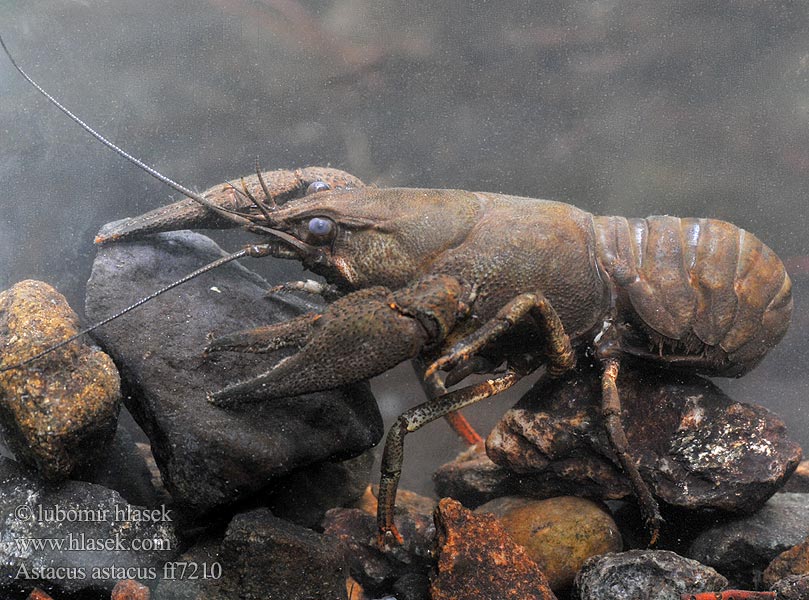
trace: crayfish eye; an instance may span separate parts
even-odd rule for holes
[[[330,238],[334,230],[334,222],[330,219],[319,217],[313,217],[308,224],[308,230],[312,237],[318,240],[325,241]]]
[[[330,190],[330,185],[323,181],[313,181],[307,188],[305,194],[309,195],[324,191]]]

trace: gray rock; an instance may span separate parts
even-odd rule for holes
[[[809,596],[809,575],[791,575],[780,580],[773,584],[770,589],[776,592],[776,598],[779,600],[806,600]]]
[[[212,571],[222,576],[193,582],[189,586],[187,581],[161,582],[155,597],[188,600],[302,600],[318,599],[339,600],[346,598],[346,584],[348,569],[333,537],[315,532],[274,517],[265,508],[237,515],[230,523],[220,548],[208,543],[196,547],[184,556],[198,564],[219,565]]]
[[[575,578],[575,586],[579,600],[680,600],[681,594],[722,590],[727,586],[728,580],[711,568],[668,551],[660,550],[632,550],[621,553],[610,553],[588,559]]]
[[[154,592],[154,600],[212,600],[212,595],[216,593],[217,583],[222,576],[221,539],[214,539],[210,538],[198,542],[176,558],[175,563],[193,565],[204,575],[195,578],[183,577],[178,568],[174,573],[167,573],[159,582]]]
[[[266,504],[275,516],[312,529],[319,527],[327,511],[332,508],[347,506],[360,498],[369,484],[371,467],[374,461],[373,453],[369,451],[355,458],[339,462],[330,462],[326,461],[304,468],[278,480],[273,486],[272,495],[267,499]]]
[[[800,462],[801,448],[787,436],[783,421],[763,407],[734,402],[708,380],[694,375],[669,371],[653,371],[624,366],[617,381],[623,409],[622,418],[632,456],[639,462],[639,470],[657,498],[671,505],[691,509],[717,509],[744,513],[755,511],[775,493]],[[494,462],[528,479],[532,487],[563,494],[590,495],[614,500],[630,493],[627,479],[616,464],[600,418],[600,370],[584,366],[570,375],[558,379],[542,378],[500,421],[487,439],[487,452]]]
[[[809,534],[809,494],[785,493],[775,495],[755,514],[719,524],[703,532],[694,540],[686,555],[705,564],[712,566],[728,577],[734,585],[741,587],[752,587],[760,580],[762,572],[776,556],[803,541]]]
[[[220,335],[285,319],[300,313],[301,308],[292,301],[263,298],[268,286],[262,279],[233,262],[169,292],[98,331],[98,338],[118,363],[128,387],[127,407],[148,436],[165,484],[175,501],[197,512],[239,500],[266,488],[277,478],[319,461],[353,457],[377,443],[383,432],[379,411],[366,383],[326,392],[223,409],[207,403],[206,394],[234,381],[248,379],[269,369],[273,356],[226,353],[202,357],[208,334]],[[93,321],[107,316],[147,294],[222,256],[222,251],[206,237],[188,232],[155,235],[146,241],[113,244],[100,249],[87,290],[87,314]]]
[[[0,529],[0,584],[3,588],[52,584],[65,592],[96,590],[110,591],[119,579],[134,578],[146,583],[155,583],[163,575],[163,563],[177,555],[178,547],[171,511],[165,512],[161,509],[148,513],[150,520],[144,520],[145,508],[128,504],[117,492],[89,483],[70,481],[54,486],[48,486],[26,474],[15,462],[0,458],[0,514],[2,518]]]

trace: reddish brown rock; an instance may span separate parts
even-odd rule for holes
[[[476,512],[487,512],[496,515],[514,541],[524,547],[531,559],[535,561],[549,581],[550,588],[555,592],[571,588],[576,574],[588,558],[610,552],[617,552],[623,549],[622,539],[615,522],[606,510],[591,500],[569,496],[540,500],[521,497],[510,497],[498,498],[479,507]]]
[[[150,600],[150,591],[148,587],[132,579],[128,579],[119,581],[112,590],[111,600]]]
[[[640,472],[658,498],[672,505],[689,509],[710,508],[749,513],[758,509],[776,492],[801,460],[800,446],[788,438],[782,421],[763,407],[734,402],[712,383],[695,375],[665,371],[642,371],[626,365],[617,380],[623,406],[622,419],[633,457],[638,461]],[[626,478],[612,459],[613,453],[601,424],[600,409],[601,396],[599,371],[585,366],[569,376],[557,379],[543,378],[500,421],[487,440],[487,452],[494,462],[523,476],[546,478],[548,488],[560,492],[614,499],[630,494]]]
[[[529,558],[524,548],[513,541],[493,514],[474,514],[454,500],[445,498],[440,501],[435,513],[437,536],[437,569],[431,585],[431,600],[489,600],[494,598],[505,600],[555,599],[547,580],[535,562]]]
[[[780,580],[788,576],[795,575],[801,576],[805,575],[809,575],[809,537],[807,539],[780,554],[770,562],[763,574],[763,581],[767,586],[771,586]]]
[[[115,433],[120,397],[118,372],[111,359],[95,347],[75,341],[23,368],[0,373],[0,419],[7,444],[21,462],[38,470],[48,480],[66,479],[78,466],[85,466],[99,457]],[[46,283],[26,279],[0,294],[0,354],[4,365],[17,363],[78,332],[78,319],[63,297]]]
[[[38,588],[34,588],[30,593],[26,600],[53,600],[51,596]]]

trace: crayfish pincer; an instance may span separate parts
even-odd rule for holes
[[[707,375],[737,377],[751,370],[784,335],[792,314],[791,282],[779,257],[752,234],[719,219],[662,217],[632,218],[596,216],[565,203],[498,194],[439,189],[371,188],[345,173],[315,170],[258,173],[239,187],[227,184],[199,196],[118,149],[56,102],[61,109],[103,143],[186,196],[187,200],[117,224],[97,238],[104,243],[166,230],[190,227],[241,227],[258,236],[260,241],[211,265],[246,256],[294,259],[326,280],[325,284],[294,282],[282,287],[322,293],[335,301],[321,313],[305,314],[286,323],[235,333],[212,340],[206,350],[269,353],[290,345],[301,349],[257,377],[211,392],[210,399],[221,406],[323,390],[372,377],[407,359],[416,359],[433,398],[401,415],[387,434],[377,508],[381,544],[401,541],[393,519],[405,436],[435,419],[503,391],[543,365],[552,376],[571,370],[580,354],[600,364],[603,422],[617,458],[630,480],[654,542],[658,534],[661,514],[632,456],[622,424],[620,394],[616,381],[623,361],[631,359],[651,366],[690,370]],[[446,391],[474,372],[490,373],[490,379]],[[21,71],[47,98],[57,102]]]

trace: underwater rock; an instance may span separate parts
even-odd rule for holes
[[[783,422],[763,407],[734,402],[712,383],[695,375],[625,366],[617,381],[623,407],[622,419],[633,458],[638,462],[639,470],[657,498],[672,505],[690,509],[712,508],[747,513],[757,510],[779,488],[801,460],[800,446],[788,438]],[[567,493],[611,499],[624,497],[630,492],[627,478],[611,459],[614,455],[601,422],[600,409],[601,391],[599,370],[584,366],[568,376],[555,379],[544,377],[499,421],[487,440],[487,452],[494,462],[532,480],[533,488],[537,485],[536,477],[545,477],[548,488]]]
[[[729,578],[733,584],[739,587],[752,587],[760,578],[765,567],[778,555],[803,541],[809,534],[809,494],[785,493],[775,495],[755,514],[721,523],[702,532],[691,545],[686,555],[704,564],[712,566]]]
[[[651,598],[658,600],[680,600],[682,594],[722,590],[728,585],[727,579],[711,568],[672,552],[663,550],[631,550],[626,552],[604,554],[587,560],[575,579],[575,585],[579,600],[647,600]]]
[[[173,527],[173,514],[164,507],[149,509],[128,504],[118,493],[90,483],[68,481],[51,487],[29,476],[10,459],[0,459],[0,514],[2,518],[2,543],[0,547],[0,586],[51,583],[65,592],[75,592],[89,589],[110,591],[118,580],[128,576],[144,580],[155,580],[163,573],[162,564],[176,555],[178,542]],[[51,545],[46,540],[58,540]]]
[[[217,600],[230,600],[234,598],[253,598],[265,600],[308,600],[312,598],[345,598],[348,569],[338,548],[338,541],[331,536],[320,534],[277,518],[264,508],[237,515],[230,523],[222,543],[220,555],[222,575],[210,597]]]
[[[150,591],[148,587],[132,579],[126,579],[118,582],[112,590],[111,600],[150,600]]]
[[[488,600],[495,598],[501,600],[556,599],[544,574],[522,547],[514,542],[493,514],[476,514],[466,509],[458,502],[449,498],[443,498],[435,511],[437,568],[431,586],[431,600],[454,600],[460,598],[471,600]]]
[[[451,497],[459,501],[466,507],[473,508],[496,498],[524,492],[522,479],[513,472],[492,462],[488,455],[474,447],[463,451],[453,460],[436,469],[432,477],[436,492],[439,497]]]
[[[378,532],[374,509],[373,513],[354,508],[337,508],[328,511],[323,523],[324,532],[338,539],[353,576],[369,594],[383,595],[390,592],[397,585],[397,581],[404,580],[400,587],[407,587],[406,582],[424,582],[432,562],[430,553],[435,533],[432,511],[426,512],[410,503],[397,502],[396,524],[404,540],[404,545],[384,552],[379,549],[376,543]]]
[[[0,418],[4,439],[19,461],[35,469],[49,481],[65,480],[76,468],[99,459],[115,431],[120,399],[120,383],[118,373],[111,359],[95,347],[84,344],[77,340],[23,368],[0,373]],[[0,294],[0,345],[4,365],[17,363],[78,332],[78,318],[61,295],[50,284],[26,279]]]
[[[34,588],[28,596],[26,600],[53,600],[51,596],[38,588]]]
[[[771,586],[770,590],[776,592],[776,596],[777,600],[806,600],[809,596],[809,575],[790,575],[776,582]]]
[[[780,491],[786,492],[805,493],[809,493],[809,460],[802,460]]]
[[[771,561],[764,571],[763,578],[765,585],[771,586],[776,582],[788,576],[796,575],[799,576],[809,575],[809,537],[800,543],[783,552]]]
[[[327,511],[332,508],[350,505],[360,499],[369,484],[370,473],[374,460],[373,453],[368,451],[355,458],[339,462],[324,461],[294,472],[274,482],[270,497],[266,500],[266,504],[275,516],[302,526],[314,529],[320,525]]]
[[[123,408],[113,439],[105,450],[103,458],[89,465],[80,467],[73,474],[72,479],[93,483],[118,492],[131,504],[142,505],[158,505],[162,503],[168,503],[170,499],[164,490],[156,488],[149,465],[153,458],[147,444],[138,444],[125,424],[135,427],[131,417]]]
[[[268,509],[258,509],[236,515],[228,526],[223,540],[205,539],[189,549],[175,561],[204,566],[210,577],[193,579],[184,578],[177,572],[174,580],[162,579],[155,591],[155,598],[178,600],[231,600],[237,598],[264,600],[308,600],[313,598],[342,599],[346,597],[348,570],[336,539],[274,517]]]
[[[219,335],[290,318],[305,309],[300,300],[264,296],[269,286],[263,279],[232,262],[150,302],[100,330],[98,338],[120,366],[129,390],[127,407],[148,436],[167,489],[177,502],[196,513],[253,495],[279,477],[313,463],[355,456],[376,444],[383,432],[379,409],[366,383],[331,391],[222,409],[209,404],[205,395],[235,381],[248,379],[268,370],[273,363],[268,355],[225,353],[202,356],[208,334]],[[154,235],[146,241],[114,244],[100,248],[87,289],[87,314],[92,320],[104,318],[141,297],[222,256],[221,249],[204,236],[187,232]]]
[[[494,514],[514,541],[524,547],[528,555],[538,566],[546,577],[552,590],[557,593],[572,587],[574,578],[586,560],[593,556],[623,550],[622,539],[614,520],[604,509],[591,500],[570,496],[540,500],[513,496],[495,499],[477,508],[475,512]]]
[[[199,569],[204,569],[204,574],[208,577],[182,578],[179,572],[175,572],[173,578],[164,578],[160,580],[154,591],[154,598],[158,600],[215,600],[213,596],[216,589],[217,582],[221,575],[222,564],[220,555],[222,539],[214,538],[205,538],[184,551],[173,562],[197,565]]]

